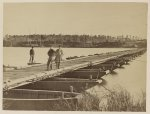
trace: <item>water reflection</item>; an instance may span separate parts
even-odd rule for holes
[[[125,67],[123,66],[119,67],[117,68],[119,69],[125,69]]]
[[[130,63],[126,63],[125,65],[130,65]]]
[[[101,78],[99,79],[102,80],[102,83],[98,84],[99,85],[106,85],[107,83],[107,81],[105,79]]]
[[[111,76],[117,76],[119,74],[115,71],[113,71],[109,74],[111,74]]]

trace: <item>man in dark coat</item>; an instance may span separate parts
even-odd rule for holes
[[[35,52],[34,51],[33,46],[31,50],[30,48],[30,58],[29,63],[33,63],[34,59]]]
[[[55,52],[51,47],[50,45],[50,48],[48,52],[48,56],[49,56],[47,63],[47,70],[52,70],[52,64],[53,58],[55,54]]]

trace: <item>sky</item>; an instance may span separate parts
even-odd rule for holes
[[[84,3],[78,2],[80,3],[4,3],[3,16],[3,31],[4,35],[8,34],[10,35],[14,35],[37,34],[80,34],[99,35],[99,34],[116,36],[121,35],[130,35],[137,36],[143,39],[146,39],[147,35],[147,15],[148,5],[145,3],[102,3],[98,2],[88,3]]]

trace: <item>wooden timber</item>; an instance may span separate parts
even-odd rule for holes
[[[69,72],[82,68],[86,67],[100,64],[112,59],[116,59],[120,57],[123,57],[127,55],[132,55],[133,53],[135,57],[137,52],[138,53],[139,53],[144,50],[142,49],[134,49],[130,50],[116,52],[113,52],[96,55],[84,57],[82,58],[78,58],[73,60],[69,60],[63,61],[61,63],[61,68],[59,69],[55,69],[50,71],[46,71],[46,64],[38,65],[33,66],[20,69],[13,70],[9,71],[3,72],[3,77],[4,81],[3,88],[4,91],[10,89],[31,83],[35,82],[49,78],[53,77]]]
[[[77,99],[76,96],[79,95],[80,95],[80,93],[70,92],[55,91],[39,90],[21,89],[11,89],[11,90],[4,92],[3,93],[4,98],[3,99],[3,109],[6,110],[53,110],[53,112],[56,107],[56,103],[69,103],[70,106],[72,103],[76,104],[77,103]]]
[[[38,90],[42,90],[57,91],[61,91],[70,92],[70,87],[72,86],[74,88],[74,92],[80,92],[78,93],[85,91],[85,90],[90,88],[100,83],[99,82],[98,80],[83,80],[85,81],[81,80],[83,81],[77,80],[70,80],[72,81],[66,80],[68,81],[62,80],[63,81],[58,80],[60,81],[39,81],[34,83],[21,86],[16,88],[17,89],[25,89]]]

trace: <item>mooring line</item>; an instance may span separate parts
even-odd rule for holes
[[[112,93],[115,93],[113,91],[109,89],[102,85],[101,85],[103,88]]]

